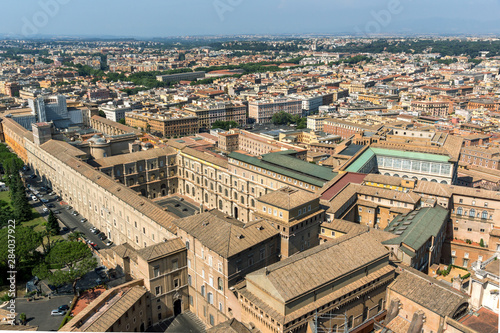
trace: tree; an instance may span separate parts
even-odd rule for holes
[[[274,114],[271,120],[273,124],[277,125],[281,125],[288,124],[292,122],[292,115],[283,111],[281,111],[279,112]]]
[[[481,238],[479,243],[480,247],[485,247],[484,240]]]
[[[219,121],[215,121],[212,125],[212,129],[216,129],[218,128],[226,130],[226,131],[232,128],[236,128],[240,125],[236,122],[234,121],[223,121],[217,120]]]
[[[99,109],[98,114],[100,117],[106,118],[106,113],[105,115],[104,111],[100,110]]]
[[[47,228],[47,230],[50,234],[55,235],[59,234],[60,232],[60,227],[58,221],[58,220],[55,215],[51,210],[48,217]]]
[[[15,256],[17,262],[22,262],[29,261],[35,257],[35,252],[37,248],[41,245],[42,241],[41,235],[30,227],[17,226],[15,229]],[[9,231],[14,229],[5,228],[0,230],[0,260],[6,262],[9,260],[9,254],[12,254],[8,247]]]
[[[1,228],[7,225],[9,220],[13,219],[14,218],[12,209],[10,205],[7,202],[0,200],[0,228]]]
[[[27,317],[25,313],[21,313],[19,316],[19,318],[21,325],[26,325],[26,323]]]
[[[68,237],[68,240],[71,241],[78,241],[78,240],[82,235],[82,233],[78,231],[77,231],[70,233]]]
[[[55,285],[62,285],[67,283],[71,283],[75,296],[76,294],[76,284],[84,275],[96,267],[97,267],[97,261],[93,256],[91,251],[86,244],[79,242],[60,242],[55,244],[45,258],[45,262],[39,265],[33,269],[33,274],[42,279],[47,278]],[[58,267],[52,270],[51,267]]]
[[[119,120],[118,123],[125,125],[126,125],[126,121],[125,118],[123,118]]]
[[[16,219],[16,223],[28,221],[32,219],[32,210],[25,192],[25,188],[20,178],[18,173],[15,173],[10,176],[9,189],[10,187],[10,195],[12,202],[14,217]]]

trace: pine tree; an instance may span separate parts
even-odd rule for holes
[[[47,231],[53,235],[56,235],[60,233],[60,227],[57,219],[52,211],[50,211],[48,218],[47,227]]]
[[[18,174],[12,174],[12,187],[10,188],[11,192],[10,192],[14,214],[17,223],[22,222],[28,221],[32,219],[32,209],[29,203],[28,199],[26,195],[24,186]]]

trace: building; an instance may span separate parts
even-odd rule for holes
[[[323,120],[323,131],[328,134],[339,135],[343,139],[348,138],[357,133],[366,131],[369,132],[376,132],[383,126],[379,125],[370,125],[360,124],[345,120],[336,118],[327,118]]]
[[[186,245],[188,252],[188,269],[189,299],[190,309],[209,327],[217,325],[231,318],[236,317],[239,312],[239,304],[232,291],[232,287],[247,274],[260,268],[273,264],[279,260],[280,246],[279,232],[265,221],[253,221],[247,225],[216,210],[211,211],[178,220],[176,223],[179,227],[178,235]]]
[[[420,115],[427,115],[435,117],[444,118],[448,117],[449,115],[453,113],[454,109],[454,103],[451,101],[412,101],[411,103],[410,110],[416,112]]]
[[[193,81],[199,79],[201,79],[205,77],[205,72],[201,71],[194,71],[196,72],[176,73],[178,74],[161,75],[157,76],[156,79],[161,82],[170,82],[189,81]]]
[[[104,104],[99,106],[99,111],[105,112],[106,118],[112,121],[117,122],[122,119],[126,119],[125,118],[126,113],[130,112],[133,110],[131,108],[124,105],[116,105],[112,102],[108,102],[110,103]]]
[[[151,322],[148,305],[150,302],[147,290],[143,285],[142,280],[137,280],[106,290],[60,329],[64,331],[89,332],[110,332],[131,331],[144,332],[147,326],[148,321]]]
[[[424,272],[428,272],[431,266],[440,262],[442,247],[446,236],[446,232],[449,216],[449,211],[441,206],[431,207],[419,208],[405,215],[401,215],[395,218],[384,230],[393,234],[397,237],[381,242],[387,247],[396,255],[398,261],[408,266]]]
[[[277,99],[261,100],[253,101],[249,102],[248,107],[248,117],[254,120],[258,124],[264,124],[271,123],[272,118],[274,114],[278,113],[283,111],[292,115],[302,115],[302,101],[298,100],[294,100],[285,98],[275,98]]]
[[[500,279],[499,277],[500,267],[497,253],[491,257],[485,260],[479,260],[471,265],[472,272],[471,279],[469,283],[468,292],[471,297],[470,302],[472,309],[477,310],[484,307],[492,311],[498,315],[499,311],[499,295]]]
[[[405,266],[401,266],[397,271],[399,274],[395,281],[390,284],[387,288],[387,315],[384,326],[394,332],[422,332],[426,333],[437,332],[442,332],[447,318],[458,320],[467,313],[469,304],[468,303],[469,297],[460,291],[454,289],[442,282],[414,269]]]
[[[198,127],[202,130],[210,130],[216,121],[222,122],[235,121],[239,126],[243,126],[246,122],[247,106],[241,103],[219,102],[208,101],[204,100],[205,101],[197,101],[194,103],[185,107],[183,111],[198,119]]]
[[[461,149],[460,162],[464,163],[471,166],[477,166],[489,169],[496,170],[500,170],[500,149],[491,148],[491,149],[484,148],[478,147],[470,146],[468,147],[464,147]]]
[[[127,112],[125,116],[125,121],[128,126],[134,127],[161,137],[173,138],[192,135],[199,132],[199,125],[198,118],[186,112],[177,111],[163,111],[155,113],[149,112],[137,111]]]
[[[322,132],[323,130],[324,120],[328,118],[325,116],[313,115],[307,117],[307,128],[312,130],[314,131],[318,131]]]
[[[110,91],[107,89],[99,88],[95,88],[93,89],[89,89],[87,92],[87,98],[91,101],[98,101],[110,99]]]
[[[138,135],[142,132],[139,130],[102,117],[96,115],[91,117],[90,122],[90,126],[96,130],[102,133],[110,136],[114,136],[132,133]]]
[[[17,97],[19,96],[20,88],[19,84],[17,82],[13,82],[1,81],[0,84],[0,94],[3,94],[12,97]]]
[[[385,307],[386,286],[394,280],[394,269],[389,262],[389,252],[366,231],[353,236],[347,236],[320,245],[261,269],[247,275],[244,282],[235,287],[241,306],[241,321],[251,322],[262,332],[306,332],[311,323],[319,316],[318,325],[326,331],[335,331],[345,329],[353,331],[383,311]],[[345,315],[345,320],[332,321],[327,319],[328,314]]]

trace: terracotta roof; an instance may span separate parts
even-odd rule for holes
[[[388,250],[376,240],[369,233],[365,232],[352,237],[344,236],[330,242],[327,242],[305,251],[296,254],[281,261],[247,275],[246,279],[283,303],[289,301],[363,266],[388,255]]]
[[[448,316],[452,317],[460,305],[468,302],[469,296],[454,289],[444,283],[433,278],[415,269],[405,266],[401,273],[392,284],[388,286],[388,290],[394,292],[443,317]]]
[[[102,158],[93,160],[93,164],[97,165],[102,168],[112,166],[123,164],[130,163],[141,160],[146,160],[168,155],[176,154],[175,149],[168,147],[163,148],[149,149],[148,150],[125,154]]]
[[[177,220],[176,223],[181,229],[199,240],[202,244],[223,257],[228,258],[247,249],[272,237],[280,233],[266,221],[260,221],[246,225],[239,221],[215,209],[208,212],[203,213]]]
[[[183,241],[179,238],[175,238],[175,239],[167,241],[168,242],[163,242],[141,249],[137,251],[137,255],[147,261],[153,261],[175,252],[185,249],[185,245]]]
[[[93,115],[91,119],[105,124],[109,126],[114,127],[126,133],[130,133],[141,134],[142,132],[132,127],[127,126],[122,124],[97,115]]]
[[[286,210],[290,210],[297,207],[301,206],[318,198],[318,197],[308,192],[288,187],[282,187],[282,188],[264,195],[258,198],[258,201],[271,205],[275,207],[282,208]]]
[[[234,318],[232,318],[211,328],[207,330],[207,333],[251,333],[254,331],[252,330],[251,330],[239,321]]]
[[[323,222],[320,226],[344,233],[348,235],[354,235],[362,233],[367,232],[371,233],[374,238],[381,242],[390,239],[397,237],[397,236],[389,232],[384,231],[379,229],[375,229],[371,227],[353,222],[348,221],[340,219],[335,219],[330,222]]]

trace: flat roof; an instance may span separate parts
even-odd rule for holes
[[[363,145],[351,144],[345,149],[343,150],[338,154],[342,155],[353,156],[358,152],[365,146]]]

